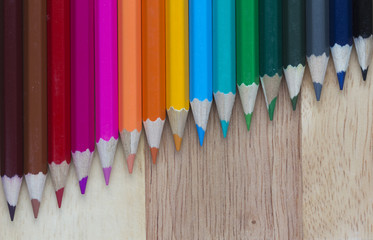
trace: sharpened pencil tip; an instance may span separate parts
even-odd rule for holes
[[[339,84],[340,90],[343,90],[343,88],[345,77],[345,72],[343,71],[338,73],[337,72],[337,76]]]
[[[14,219],[15,214],[16,206],[11,206],[8,202],[8,207],[11,221],[15,220]]]
[[[275,97],[272,101],[268,107],[268,110],[270,121],[274,120],[273,119],[275,107],[276,105],[277,97]]]
[[[200,128],[197,124],[196,126],[198,135],[200,146],[203,146],[204,136],[205,136],[205,132],[201,126]]]
[[[176,134],[172,135],[174,136],[175,147],[177,151],[180,151],[181,148],[182,138]]]
[[[222,120],[221,121],[221,125],[224,139],[225,137],[226,139],[229,123],[229,122]]]
[[[85,193],[87,181],[88,176],[83,178],[79,181],[79,182],[81,193],[82,194],[84,195]]]
[[[368,68],[364,70],[362,69],[361,68],[363,80],[366,81],[368,70]]]
[[[40,202],[36,199],[32,199],[31,202],[33,210],[34,217],[35,219],[39,216],[38,215],[40,204]]]
[[[106,185],[109,185],[109,183],[111,172],[111,167],[107,167],[109,168],[103,168],[103,172],[105,180]]]
[[[298,95],[296,96],[295,97],[291,99],[293,111],[297,110],[296,109],[298,99]]]
[[[322,87],[323,85],[319,83],[315,83],[314,81],[313,86],[314,84],[314,89],[316,97],[316,100],[319,101],[320,101],[321,97]]]
[[[151,147],[151,153],[153,164],[156,164],[158,151],[158,148],[153,147],[152,149]]]
[[[250,114],[245,115],[246,124],[248,132],[249,131],[250,131],[251,122],[252,116],[252,114],[248,113]]]
[[[63,195],[64,191],[64,188],[62,188],[55,192],[56,194],[57,201],[59,209],[60,207],[61,209]]]
[[[133,171],[133,169],[134,163],[136,155],[134,154],[130,154],[127,158],[127,163],[128,171],[131,175]]]

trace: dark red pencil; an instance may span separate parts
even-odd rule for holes
[[[1,105],[0,119],[3,119],[2,125],[3,131],[3,138],[1,144],[3,148],[0,161],[1,165],[1,177],[6,199],[7,201],[11,220],[13,221],[15,210],[22,181],[23,173],[23,81],[23,43],[22,34],[23,20],[22,16],[23,12],[23,1],[7,0],[2,0],[0,4],[2,4],[2,12],[1,16],[3,25],[2,58],[3,69],[0,84],[3,91]]]
[[[48,10],[48,19],[47,28],[48,32],[47,36],[48,40],[48,163],[57,198],[58,206],[61,207],[62,198],[71,159],[70,130],[70,0],[47,0]]]

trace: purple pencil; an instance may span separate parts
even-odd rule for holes
[[[118,141],[118,76],[117,31],[117,0],[95,0],[95,83],[96,129],[96,140],[97,148],[103,170],[106,185],[109,184],[111,169],[113,163]]]
[[[71,142],[72,156],[79,181],[81,193],[84,194],[92,160],[94,149],[94,0],[72,0],[71,3]]]

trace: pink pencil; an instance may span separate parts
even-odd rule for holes
[[[96,129],[96,140],[97,148],[103,170],[106,185],[109,184],[111,169],[114,159],[118,140],[118,75],[117,20],[117,0],[95,0],[95,73]]]
[[[71,146],[73,159],[80,185],[81,193],[84,194],[92,160],[94,149],[94,4],[93,0],[72,0],[71,3]]]

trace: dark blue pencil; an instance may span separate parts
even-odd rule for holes
[[[336,71],[340,88],[342,91],[346,72],[348,68],[349,61],[353,42],[352,31],[352,0],[330,0],[330,45]]]

